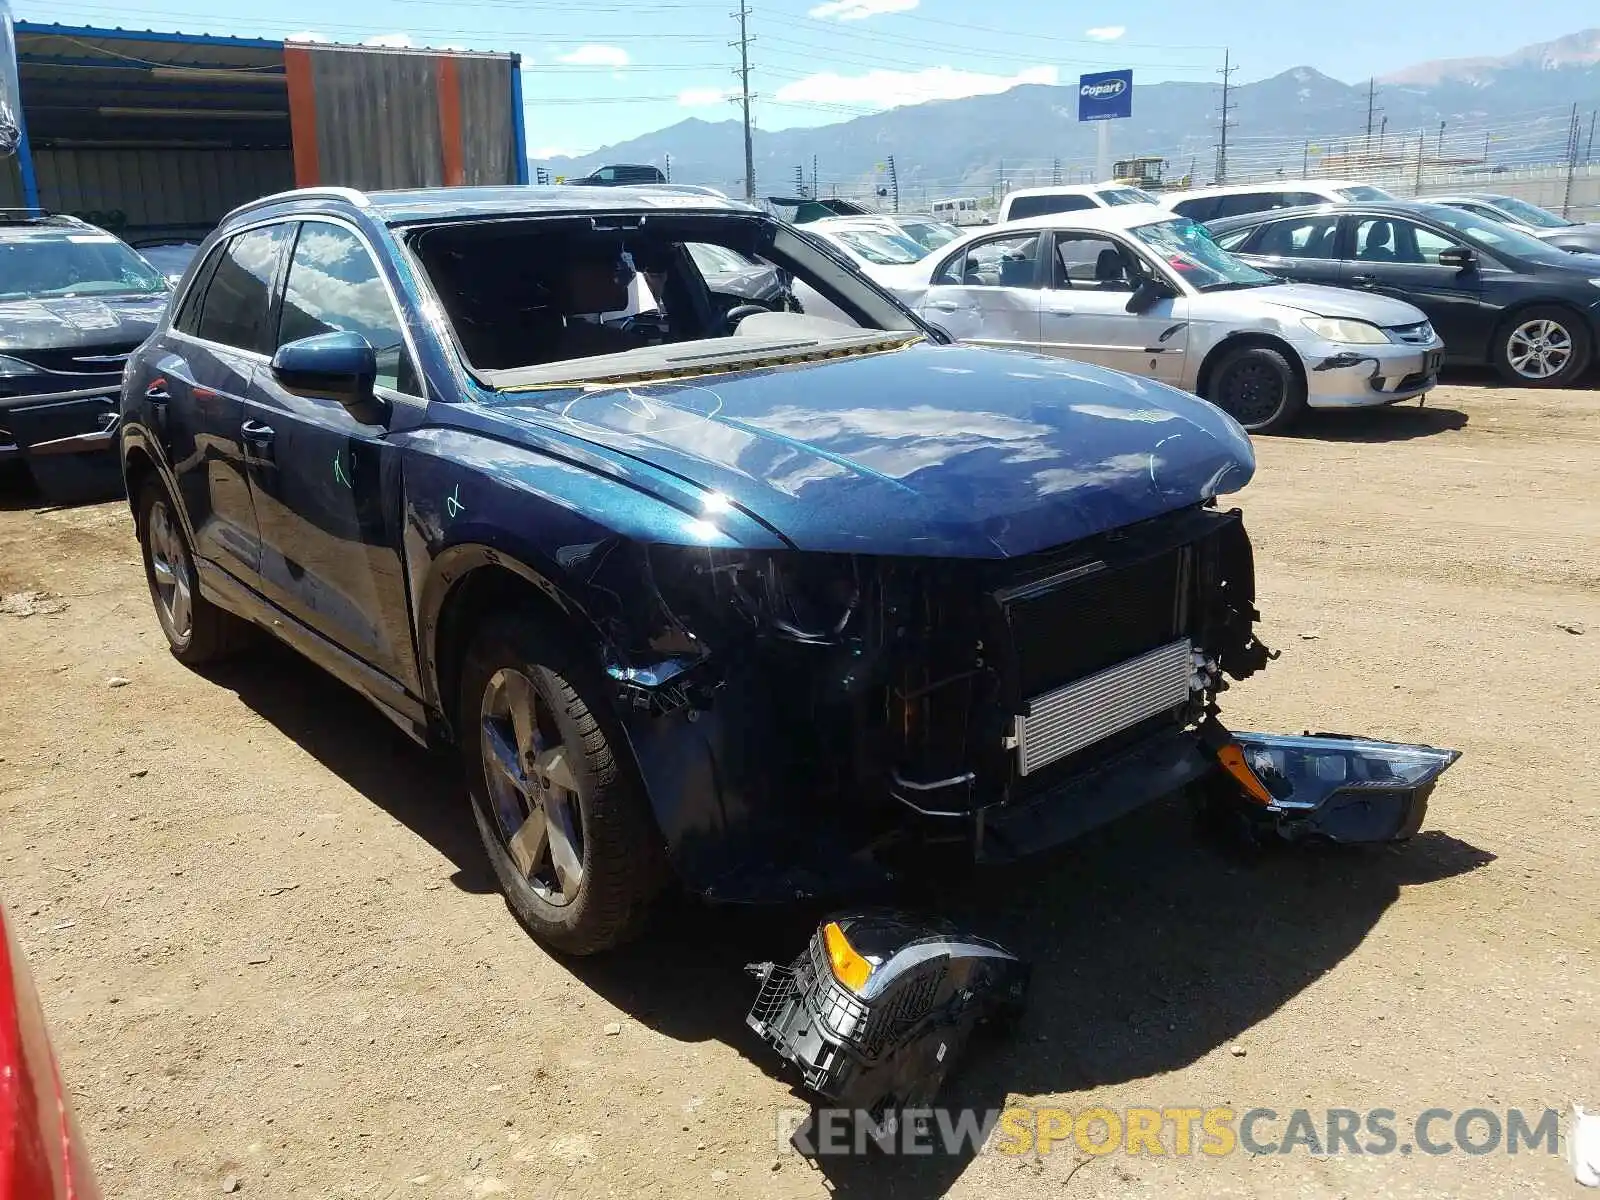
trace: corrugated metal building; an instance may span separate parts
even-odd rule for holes
[[[375,48],[17,22],[13,31],[20,92],[20,142],[15,157],[0,160],[0,207],[27,206],[74,213],[130,236],[197,237],[237,204],[271,192],[318,183],[371,189],[469,183],[527,182],[519,59],[516,55]]]

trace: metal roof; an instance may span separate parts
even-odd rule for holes
[[[387,223],[400,224],[461,218],[568,213],[617,213],[663,211],[759,214],[761,210],[744,202],[707,194],[682,192],[670,187],[610,187],[525,185],[521,186],[440,188],[367,193],[366,205]]]

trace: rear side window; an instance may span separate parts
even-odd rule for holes
[[[1219,197],[1199,197],[1180,201],[1173,206],[1173,210],[1179,214],[1202,224],[1218,216]]]
[[[1270,209],[1279,206],[1279,194],[1262,192],[1221,196],[1219,199],[1218,208],[1214,216],[1223,217],[1246,214]]]
[[[933,285],[976,286],[1005,286],[1038,288],[1037,258],[1041,235],[1033,232],[1000,236],[974,244],[948,261],[933,279]]]
[[[183,298],[172,326],[180,332],[192,335],[197,334],[204,297],[212,275],[227,246],[223,241],[213,247],[200,267],[195,273],[188,291]]]
[[[1252,243],[1250,252],[1258,255],[1306,259],[1331,259],[1336,257],[1339,215],[1333,214],[1272,222],[1263,228],[1259,237]]]
[[[1090,209],[1098,207],[1090,197],[1083,195],[1062,195],[1054,196],[1043,195],[1015,197],[1006,212],[1008,220]]]
[[[1282,193],[1276,207],[1293,207],[1316,206],[1327,202],[1323,197],[1315,193],[1296,191]]]
[[[274,285],[282,255],[293,235],[292,225],[278,224],[244,232],[231,240],[220,258],[205,292],[196,333],[202,339],[263,354],[271,353],[275,345],[269,317]]]

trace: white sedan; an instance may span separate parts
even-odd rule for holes
[[[1279,430],[1291,424],[1304,409],[1382,405],[1420,396],[1435,385],[1444,347],[1422,311],[1398,299],[1348,290],[1287,282],[1250,266],[1218,246],[1200,224],[1156,206],[1127,206],[1026,219],[976,232],[884,281],[925,319],[958,340],[1091,362],[1172,384],[1210,399],[1251,431]]]
[[[962,234],[961,230],[930,218],[872,216],[826,218],[808,223],[802,228],[817,235],[844,252],[865,274],[881,283],[896,284],[903,278],[902,269],[923,260],[932,252],[957,240]]]

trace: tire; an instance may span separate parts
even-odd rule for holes
[[[620,729],[608,711],[596,672],[533,618],[503,613],[486,620],[464,658],[456,722],[474,818],[493,869],[511,909],[537,941],[569,955],[590,955],[614,948],[638,934],[663,883],[665,858],[659,834]]]
[[[175,658],[187,667],[196,668],[231,656],[249,645],[254,630],[247,622],[207,601],[200,593],[192,548],[168,492],[158,479],[148,478],[138,492],[136,528],[148,586],[161,629]]]
[[[1591,333],[1583,319],[1571,311],[1558,306],[1537,305],[1515,312],[1496,332],[1493,350],[1494,365],[1504,379],[1515,386],[1540,388],[1567,386],[1577,381],[1588,368],[1593,348]]]
[[[1243,346],[1226,353],[1210,372],[1205,398],[1225,411],[1250,433],[1277,433],[1289,428],[1305,412],[1306,390],[1290,361],[1280,352],[1267,346]]]

